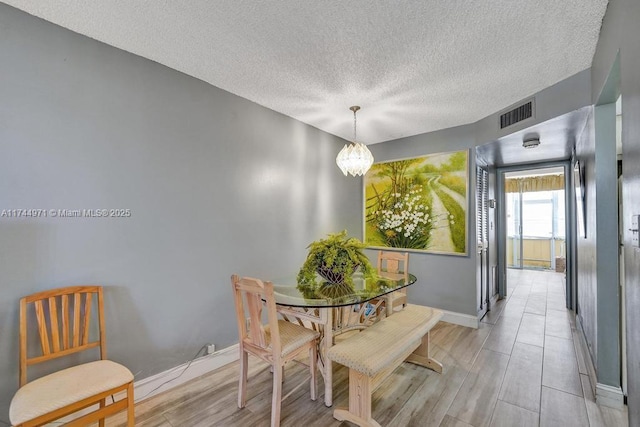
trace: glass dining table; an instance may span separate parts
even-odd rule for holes
[[[332,362],[325,357],[326,352],[334,343],[335,337],[346,332],[360,330],[393,313],[392,299],[397,292],[415,283],[417,279],[411,274],[382,272],[377,279],[365,279],[359,272],[353,275],[353,286],[326,283],[319,279],[315,285],[305,286],[296,284],[295,278],[273,279],[277,309],[285,320],[301,324],[318,331],[320,335],[318,365],[324,380],[325,390],[325,406],[332,406]]]

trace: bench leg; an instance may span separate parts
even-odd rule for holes
[[[426,367],[438,373],[442,373],[443,367],[441,363],[434,359],[430,357],[429,331],[423,337],[420,345],[413,353],[409,355],[406,361],[415,364]]]
[[[349,373],[349,409],[335,409],[333,414],[334,418],[340,421],[348,421],[362,427],[382,427],[371,416],[371,406],[373,387],[374,389],[373,379],[350,368]]]
[[[339,421],[347,421],[362,427],[380,427],[382,426],[373,419],[365,420],[361,418],[355,416],[345,409],[335,409],[333,417]]]

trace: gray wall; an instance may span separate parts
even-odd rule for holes
[[[578,137],[576,141],[576,156],[581,166],[585,184],[585,201],[584,206],[586,229],[586,238],[582,237],[580,231],[576,233],[577,245],[577,261],[578,265],[577,278],[577,307],[576,311],[593,361],[595,366],[597,358],[597,255],[596,199],[601,195],[596,193],[596,165],[595,132],[593,111],[591,111],[584,130]]]
[[[221,349],[238,341],[228,277],[233,273],[269,278],[295,274],[304,259],[307,243],[327,233],[347,228],[353,235],[361,237],[361,180],[344,177],[335,164],[335,156],[344,141],[163,66],[81,36],[0,4],[0,209],[36,208],[41,209],[128,208],[133,215],[120,219],[58,218],[0,218],[0,420],[7,420],[8,405],[18,383],[18,298],[36,291],[67,285],[98,283],[105,285],[109,357],[128,366],[140,379],[188,361],[204,343],[213,342]]]
[[[611,103],[594,107],[595,140],[596,144],[595,180],[597,196],[596,213],[597,257],[597,322],[598,326],[597,351],[597,361],[598,383],[617,387],[621,386],[620,333],[620,310],[618,266],[619,257],[618,220],[618,174],[615,136],[616,118],[615,103]]]
[[[474,198],[475,180],[475,169],[474,156],[475,152],[471,149],[469,157],[469,203],[467,221],[467,256],[451,256],[435,254],[411,253],[410,258],[411,271],[418,277],[418,283],[408,288],[408,296],[411,301],[420,304],[435,306],[442,309],[474,316],[477,316],[476,285],[475,221],[475,202]],[[475,147],[475,139],[472,125],[451,128],[440,131],[409,137],[369,146],[377,162],[402,159],[433,153],[463,150]]]
[[[599,99],[617,55],[620,55],[620,90],[622,97],[623,190],[623,241],[625,248],[626,316],[628,387],[628,404],[630,425],[635,426],[640,425],[640,309],[640,251],[632,246],[631,215],[640,213],[640,125],[640,42],[640,25],[640,3],[636,0],[610,0],[603,24],[592,67],[592,98],[594,103]]]

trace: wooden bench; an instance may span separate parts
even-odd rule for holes
[[[340,421],[349,421],[360,426],[381,427],[371,416],[372,393],[402,362],[406,361],[429,368],[439,373],[442,373],[442,365],[429,356],[429,331],[444,316],[441,311],[430,307],[408,304],[404,309],[376,323],[354,336],[332,346],[327,353],[328,358],[349,368],[349,410],[342,408],[335,409],[333,416]]]

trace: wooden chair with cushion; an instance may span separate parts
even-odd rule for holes
[[[409,276],[408,268],[409,260],[409,253],[407,252],[379,251],[378,255],[377,270],[378,275],[386,277],[391,277],[398,280],[402,279],[406,282],[408,282]],[[407,303],[406,287],[401,290],[394,292],[390,295],[388,300],[391,301],[387,314],[391,313],[393,309],[399,306],[405,307]]]
[[[11,401],[10,410],[10,422],[17,427],[40,426],[87,408],[83,415],[70,421],[66,426],[84,426],[99,421],[99,426],[103,427],[105,417],[127,409],[127,427],[134,426],[133,374],[125,367],[106,358],[105,325],[103,311],[103,290],[101,286],[77,286],[44,291],[20,299],[20,311],[19,388]],[[28,382],[27,367],[90,349],[99,350],[99,360],[77,365],[49,374]],[[27,347],[39,341],[28,334],[36,324],[39,335],[40,352]],[[124,392],[126,396],[117,400],[115,395]],[[97,320],[97,328],[92,326],[92,320]]]
[[[310,385],[311,400],[316,400],[316,386],[317,342],[320,333],[296,324],[278,319],[273,288],[273,284],[257,279],[233,275],[231,279],[235,303],[239,336],[240,364],[240,373],[238,399],[238,408],[244,408],[246,399],[248,360],[249,353],[272,365],[273,377],[273,388],[271,418],[271,426],[279,426],[281,401],[295,391],[299,387],[294,388],[288,395],[282,398],[283,369],[285,364],[304,352],[308,351],[311,378]],[[262,325],[262,314],[263,307],[266,309],[268,324]]]

